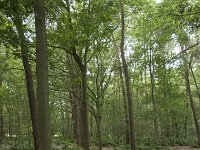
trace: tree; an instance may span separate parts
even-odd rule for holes
[[[1,104],[0,109],[0,142],[1,144],[4,137],[4,132],[3,129],[4,131],[3,127],[4,123],[3,122],[3,102],[2,98],[3,100],[2,94],[0,89],[0,106]],[[3,80],[2,77],[1,73],[0,75],[0,88],[1,90]]]
[[[190,146],[197,146],[199,112],[199,62],[198,58],[199,36],[199,2],[195,0],[164,0],[160,2],[153,0],[141,0],[137,1],[123,0],[114,1],[110,0],[79,0],[35,1],[33,10],[33,1],[19,0],[17,4],[10,0],[0,0],[0,7],[0,91],[0,132],[4,134],[6,138],[0,135],[0,149],[5,149],[5,144],[9,144],[10,148],[21,149],[33,149],[33,141],[38,140],[39,149],[49,149],[57,147],[65,149],[73,150],[79,147],[86,150],[93,149],[105,149],[108,145],[118,149],[135,149],[137,144],[138,149],[157,149],[167,144],[170,146],[182,144]],[[31,133],[36,131],[33,121],[33,114],[38,111],[36,115],[38,123],[38,137]],[[37,86],[37,98],[34,98],[34,93]],[[182,45],[189,48],[181,51]],[[28,109],[34,106],[33,112]]]
[[[128,68],[125,57],[124,52],[124,43],[125,37],[124,39],[125,27],[124,10],[123,2],[122,0],[120,1],[121,13],[121,40],[120,47],[121,57],[123,68],[124,75],[125,79],[126,91],[128,103],[128,107],[129,121],[130,134],[131,150],[135,150],[136,148],[135,139],[134,122],[133,118],[132,101],[132,95],[130,81],[128,70]]]
[[[35,150],[37,150],[39,145],[38,140],[38,126],[36,114],[36,101],[34,89],[33,83],[33,79],[30,65],[28,55],[28,45],[25,37],[23,28],[22,19],[20,18],[20,14],[16,13],[14,16],[14,21],[16,25],[17,31],[18,31],[21,48],[21,55],[25,73],[26,81],[27,90],[29,101],[31,116],[33,132],[34,142]],[[17,11],[17,8],[16,9]]]
[[[21,56],[25,73],[26,81],[27,92],[29,100],[29,104],[31,115],[32,125],[33,131],[34,143],[35,149],[38,149],[38,133],[36,115],[36,105],[35,94],[33,84],[33,80],[31,68],[29,58],[29,45],[28,41],[25,36],[26,29],[25,31],[23,23],[23,17],[28,15],[30,14],[26,12],[29,12],[28,9],[25,11],[20,11],[24,9],[25,5],[24,3],[14,3],[11,1],[6,2],[8,3],[2,2],[2,3],[5,7],[3,11],[4,12],[4,16],[7,20],[9,23],[9,19],[10,15],[14,24],[13,25],[15,26],[18,33],[13,37],[15,37],[13,40],[11,36],[8,38],[12,39],[9,43],[11,45],[13,45],[13,47],[18,47],[16,46],[20,45],[21,51]],[[6,32],[9,32],[9,28],[7,29],[8,31]],[[31,6],[28,4],[27,2],[28,6]],[[6,27],[6,23],[5,21],[5,25]],[[18,40],[14,40],[15,38]],[[13,34],[9,35],[12,36],[12,35]]]
[[[36,39],[36,64],[37,84],[37,104],[38,124],[39,145],[39,150],[52,150],[51,143],[50,120],[49,105],[49,99],[48,78],[48,61],[47,40],[46,32],[45,17],[45,1],[43,0],[36,0],[35,3],[35,19]]]
[[[186,87],[187,96],[190,102],[191,107],[194,121],[196,129],[197,136],[198,140],[198,144],[200,148],[200,132],[198,120],[197,115],[195,108],[195,107],[192,94],[191,90],[191,86],[189,76],[190,71],[189,70],[190,66],[189,68],[189,63],[187,61],[186,57],[183,58],[184,66],[184,75]]]

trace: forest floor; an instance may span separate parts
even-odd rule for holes
[[[114,150],[114,148],[110,147],[103,147],[102,150]]]
[[[192,148],[188,146],[176,146],[174,147],[170,147],[169,150],[200,150],[200,148]],[[102,150],[114,150],[114,148],[112,147],[103,147]]]
[[[177,146],[169,148],[169,150],[200,150],[200,148],[192,148],[188,146]],[[112,147],[103,147],[102,150],[114,150],[114,148]]]
[[[170,150],[200,150],[200,148],[192,148],[188,146],[174,146],[176,147],[171,147]]]
[[[160,148],[162,149],[164,148],[164,150],[200,150],[200,148],[194,148],[187,146],[177,146],[173,147],[166,147]],[[14,148],[10,145],[6,144],[0,144],[0,150],[10,150]],[[114,147],[116,148],[109,146],[105,147],[103,147],[102,150],[125,150],[124,148]],[[63,147],[65,146],[62,145],[60,145],[55,147],[52,149],[57,150],[68,150],[68,147],[67,149]],[[146,148],[141,150],[147,150],[145,149],[150,150],[152,149]],[[21,150],[26,150],[26,148],[22,148],[21,146]],[[99,148],[95,147],[95,150]],[[71,150],[74,148],[70,149]],[[18,148],[17,150],[19,150]]]

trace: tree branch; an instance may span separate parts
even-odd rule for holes
[[[170,63],[170,62],[175,60],[179,55],[181,55],[194,47],[198,46],[200,43],[200,42],[199,42],[195,44],[191,46],[190,46],[187,48],[181,51],[181,52],[174,56],[170,59],[165,62],[166,63]]]

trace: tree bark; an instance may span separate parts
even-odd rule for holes
[[[4,127],[3,114],[3,98],[1,94],[0,96],[0,144],[1,144],[4,137],[4,128],[3,125]],[[2,83],[3,81],[0,75],[0,89],[2,87]]]
[[[154,94],[155,89],[154,72],[154,67],[152,55],[152,49],[150,48],[149,64],[150,79],[151,87],[151,100],[153,105],[154,119],[154,131],[155,129],[154,133],[154,137],[157,144],[158,144],[159,137],[158,136],[158,122],[157,115],[156,102]]]
[[[75,41],[76,41],[72,36],[71,39],[70,44],[70,48],[72,52],[72,54],[81,72],[82,91],[82,97],[80,105],[81,117],[81,126],[79,127],[83,128],[81,130],[83,131],[81,137],[81,147],[85,148],[84,149],[84,150],[88,150],[90,149],[89,144],[89,129],[88,116],[88,112],[87,91],[87,56],[87,52],[89,47],[88,45],[85,49],[85,53],[83,57],[83,61],[81,58],[77,53],[76,48]],[[66,0],[67,5],[66,10],[67,10],[69,19],[68,18],[69,24],[69,29],[73,31],[73,29],[70,12],[70,5],[68,0]]]
[[[89,146],[89,131],[88,116],[88,111],[87,96],[87,70],[86,63],[82,69],[81,68],[82,72],[81,70],[82,78],[82,86],[83,94],[82,92],[83,96],[82,103],[82,109],[81,107],[82,111],[83,131],[83,135],[82,139],[83,143],[82,144],[84,145],[82,145],[85,150],[89,150],[90,149]]]
[[[31,115],[32,125],[33,132],[34,144],[35,150],[38,150],[39,143],[38,140],[38,128],[36,110],[36,101],[34,89],[33,83],[33,79],[32,75],[31,68],[28,57],[28,46],[24,33],[22,21],[21,16],[20,18],[19,14],[16,14],[15,18],[15,22],[14,20],[19,36],[20,43],[21,49],[21,53],[22,61],[24,69],[25,77],[26,81],[26,85],[29,102],[29,106]]]
[[[120,49],[122,62],[124,74],[125,79],[126,91],[128,103],[129,122],[130,134],[130,140],[131,146],[131,150],[136,150],[135,138],[134,123],[133,117],[132,100],[133,100],[132,95],[130,81],[129,75],[128,68],[125,57],[124,50],[125,30],[125,26],[124,11],[123,0],[120,0],[121,10],[121,38]]]
[[[114,37],[113,38],[113,44],[116,51],[118,61],[119,67],[119,71],[121,86],[123,99],[124,113],[124,117],[126,125],[125,134],[125,138],[126,144],[130,144],[129,130],[128,127],[129,129],[128,109],[127,103],[126,90],[124,81],[123,72],[123,67],[122,69],[120,60],[119,51],[116,43]]]
[[[80,69],[81,73],[82,89],[82,97],[80,106],[81,112],[81,125],[82,123],[81,130],[83,131],[81,139],[81,147],[85,148],[83,149],[85,150],[89,150],[89,130],[88,115],[87,92],[87,66],[86,59],[87,55],[85,52],[84,57],[84,61],[82,62],[81,58],[77,55],[76,50],[74,45],[73,50],[73,56]],[[86,52],[87,50],[89,48],[86,48]]]
[[[189,107],[189,105],[187,95],[187,88],[186,90],[186,94],[185,107],[185,111],[184,116],[185,114],[184,121],[184,138],[188,138],[188,115],[187,111]]]
[[[98,143],[99,150],[102,150],[102,134],[101,129],[102,131],[101,127],[102,120],[101,122],[101,120],[102,116],[101,118],[102,112],[102,105],[99,99],[97,100],[96,101],[97,112],[95,116],[95,117],[97,129]]]
[[[197,117],[195,108],[192,95],[191,91],[190,82],[189,75],[189,71],[187,63],[185,59],[184,58],[184,62],[185,66],[184,64],[185,70],[185,77],[186,87],[187,95],[189,99],[192,111],[194,121],[196,129],[198,141],[199,148],[200,146],[200,132],[199,128],[198,119]]]
[[[37,84],[37,95],[38,121],[39,141],[39,150],[50,150],[52,149],[51,142],[50,121],[49,106],[49,102],[48,75],[48,61],[47,40],[46,34],[45,15],[45,1],[43,0],[35,0],[35,18],[36,38],[36,64]]]
[[[191,73],[196,89],[196,92],[200,103],[200,90],[198,85],[198,83],[197,84],[196,78],[194,74],[194,72],[192,68],[192,60],[189,62],[189,69],[190,69]],[[192,59],[192,58],[191,58]]]
[[[81,113],[80,104],[81,100],[78,98],[81,98],[81,94],[79,93],[83,93],[79,90],[81,90],[79,86],[79,83],[76,84],[78,85],[71,85],[70,87],[71,91],[69,93],[70,97],[70,101],[72,109],[72,119],[73,127],[74,137],[76,140],[77,145],[80,146],[81,146],[82,132],[82,128],[81,115],[80,117]]]

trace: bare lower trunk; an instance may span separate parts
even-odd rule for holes
[[[78,136],[79,138],[78,133],[78,121],[77,120],[78,116],[77,112],[78,114],[77,110],[78,112],[77,108],[77,104],[73,101],[75,101],[73,97],[73,93],[70,92],[69,94],[70,94],[71,109],[72,113],[72,121],[73,129],[74,139],[75,139],[78,146],[79,146],[79,141]]]
[[[36,64],[37,84],[37,98],[38,121],[39,141],[39,150],[50,150],[52,149],[51,142],[50,121],[49,104],[49,99],[48,78],[48,61],[47,40],[46,34],[45,15],[45,1],[43,0],[35,0],[35,18],[36,38]]]
[[[198,144],[200,148],[200,131],[198,122],[198,118],[196,114],[195,106],[193,100],[191,89],[190,84],[190,80],[189,75],[190,71],[188,70],[191,70],[193,77],[193,78],[195,82],[195,77],[193,73],[193,71],[191,65],[191,61],[193,60],[190,60],[189,64],[188,61],[186,58],[186,56],[184,56],[183,59],[184,67],[183,65],[184,69],[184,74],[186,86],[186,93],[188,98],[190,102],[191,110],[192,108],[192,113],[196,129],[197,136],[198,140]],[[198,86],[196,83],[197,87],[198,89]],[[187,102],[186,105],[187,107]],[[182,48],[183,50],[183,47]]]
[[[120,78],[122,86],[123,101],[124,111],[125,125],[126,123],[125,134],[125,140],[126,144],[130,144],[130,140],[129,131],[128,127],[129,127],[128,111],[127,101],[125,87],[123,79],[123,76],[122,69],[120,69]]]
[[[188,115],[187,111],[189,106],[188,101],[188,99],[186,99],[185,102],[185,112],[184,116],[185,114],[184,121],[184,138],[188,138]],[[187,89],[186,92],[187,94]]]
[[[72,54],[81,72],[82,90],[82,97],[80,105],[80,111],[81,116],[80,120],[81,126],[80,125],[82,131],[81,140],[81,147],[85,149],[83,150],[88,150],[90,149],[89,144],[89,129],[88,116],[88,112],[87,87],[87,57],[88,45],[85,49],[85,52],[83,56],[83,61],[81,58],[77,53],[76,48],[75,41],[77,40],[72,37],[71,38],[71,47]],[[68,0],[66,0],[67,5],[66,9],[68,13],[68,20],[70,24],[69,25],[69,29],[73,31],[73,28],[71,19],[70,4]]]
[[[155,91],[155,83],[154,74],[154,70],[153,55],[152,57],[153,53],[151,47],[150,49],[149,64],[150,75],[151,91],[151,99],[153,107],[154,121],[154,137],[157,144],[158,144],[159,137],[158,136],[158,123],[157,112],[156,103],[154,91]]]
[[[199,148],[200,146],[200,133],[198,121],[195,108],[192,95],[191,90],[189,76],[189,71],[187,67],[187,65],[185,65],[186,69],[185,67],[185,79],[186,83],[187,95],[189,99],[192,111],[194,121],[196,129],[198,141]]]
[[[20,41],[21,49],[21,55],[24,69],[26,82],[27,94],[28,94],[29,104],[30,111],[32,123],[33,135],[34,140],[34,144],[35,150],[38,150],[39,143],[38,140],[38,126],[36,116],[36,101],[34,89],[33,83],[33,79],[30,65],[28,57],[28,46],[24,33],[23,27],[22,20],[18,14],[17,13],[15,20],[16,27],[18,31]]]
[[[82,67],[82,87],[83,93],[82,106],[81,110],[82,108],[82,115],[83,133],[82,142],[83,140],[82,145],[83,143],[82,147],[85,149],[83,150],[87,150],[91,149],[89,147],[89,130],[88,117],[88,113],[87,98],[87,73],[86,75],[87,71],[86,67],[85,65],[83,69]]]
[[[175,136],[178,140],[179,136],[179,132],[178,123],[176,119],[176,116],[175,119],[175,123],[174,121],[175,131]]]
[[[132,93],[131,88],[129,75],[128,68],[125,58],[124,49],[124,42],[125,38],[124,40],[125,27],[124,10],[123,2],[124,1],[120,0],[121,10],[121,27],[122,25],[121,33],[121,41],[120,48],[121,56],[123,67],[124,75],[125,79],[126,91],[128,103],[128,108],[129,120],[130,136],[131,150],[136,150],[135,137],[134,124],[133,115],[132,102],[133,98],[132,97]]]
[[[195,84],[197,96],[198,96],[199,102],[200,104],[200,90],[196,80],[196,77],[195,76],[191,65],[192,65],[190,61],[189,67],[192,75],[193,80]]]
[[[80,115],[81,117],[80,103],[80,99],[77,99],[81,97],[80,92],[81,94],[80,90],[81,90],[79,86],[73,87],[75,86],[71,86],[71,90],[69,94],[70,94],[70,99],[72,110],[72,119],[73,127],[74,137],[76,140],[78,146],[81,146],[82,133],[81,126],[82,128],[81,119]]]
[[[129,130],[129,126],[128,113],[126,93],[126,90],[124,81],[123,72],[123,67],[122,69],[120,60],[119,51],[116,43],[114,37],[113,38],[113,44],[116,51],[118,61],[119,67],[120,80],[121,84],[122,93],[123,99],[124,113],[124,117],[126,126],[125,131],[125,138],[126,144],[130,144]]]
[[[102,139],[101,126],[101,119],[98,115],[95,117],[96,121],[97,129],[98,143],[99,150],[102,150],[102,142],[101,137]]]
[[[2,102],[3,99],[1,94],[0,96],[0,144],[1,144],[4,137],[4,132],[3,125],[4,127],[3,116],[3,100]],[[3,83],[1,76],[0,77],[0,89],[2,86],[2,81]]]

